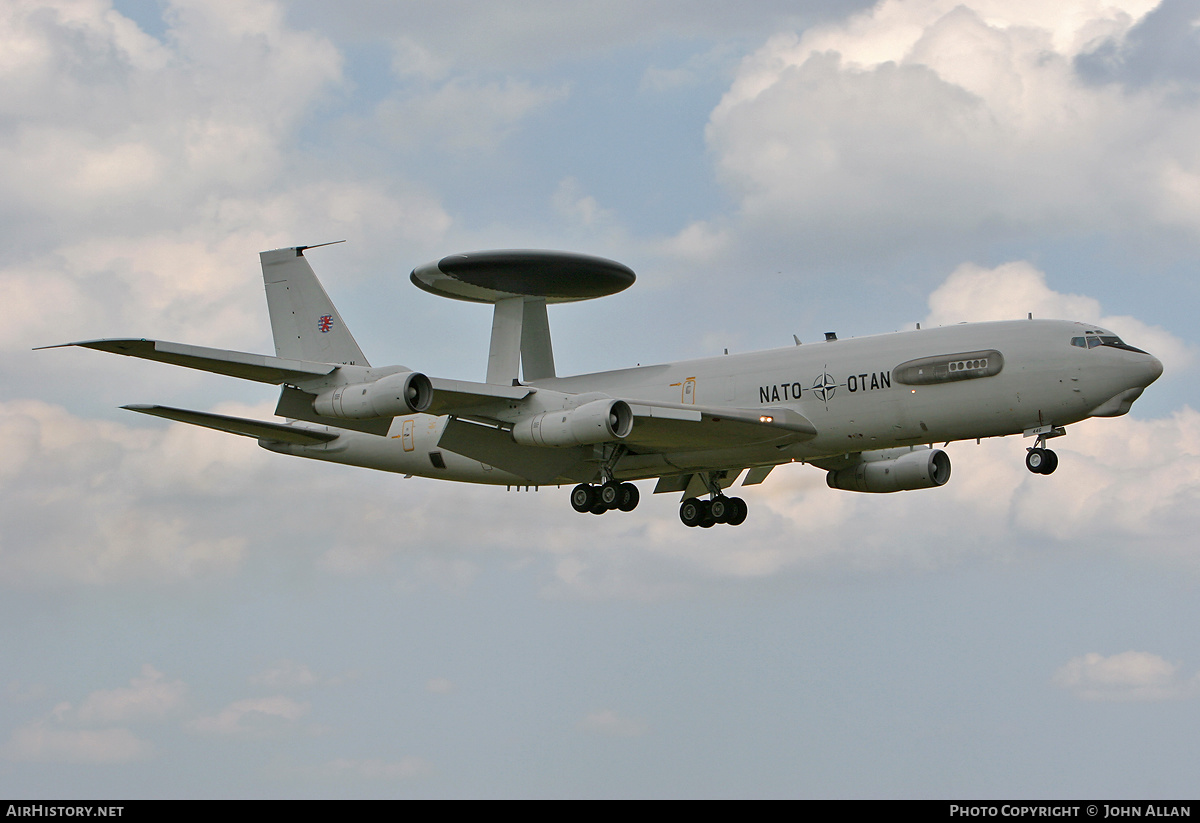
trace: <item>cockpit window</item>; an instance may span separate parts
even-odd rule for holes
[[[1071,338],[1071,346],[1090,349],[1102,346],[1120,349],[1145,354],[1147,352],[1124,343],[1118,336],[1098,331],[1085,331],[1084,336]]]

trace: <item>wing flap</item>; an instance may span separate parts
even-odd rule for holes
[[[479,411],[483,407],[505,401],[519,401],[536,392],[534,388],[522,386],[507,386],[439,378],[429,378],[434,391],[432,404],[424,413],[436,415],[458,414],[470,417],[472,410]]]
[[[337,433],[307,429],[276,423],[156,405],[133,404],[121,407],[128,410],[238,435],[301,445],[315,445],[332,441],[338,437]]]
[[[594,465],[585,461],[591,451],[580,447],[555,449],[521,446],[514,442],[509,432],[451,417],[437,443],[440,447],[524,478],[534,485],[548,485],[564,477],[581,481],[589,480],[596,470]]]
[[[636,419],[631,433],[624,442],[633,447],[656,451],[675,450],[697,450],[807,440],[815,436],[817,432],[811,422],[794,410],[780,408],[744,409],[698,406],[627,400]]]
[[[102,339],[61,344],[39,348],[75,346],[156,361],[269,384],[279,384],[299,381],[330,374],[338,365],[281,358],[265,355],[197,346],[166,341],[142,339]]]

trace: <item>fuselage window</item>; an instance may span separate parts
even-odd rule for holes
[[[904,362],[893,369],[893,377],[901,384],[916,385],[956,381],[993,376],[999,373],[1003,366],[1003,357],[997,350],[988,350],[928,357]]]

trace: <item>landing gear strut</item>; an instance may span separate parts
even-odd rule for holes
[[[693,497],[685,498],[680,507],[680,519],[686,526],[708,528],[717,523],[738,526],[746,520],[749,506],[740,498],[724,496],[717,479],[725,474],[711,473],[703,476],[710,493],[710,500],[703,500]]]
[[[613,476],[616,464],[627,451],[623,444],[610,445],[604,447],[603,461],[600,466],[601,483],[596,485],[584,483],[575,487],[571,494],[571,504],[576,511],[582,513],[590,512],[597,515],[616,509],[626,512],[632,511],[639,504],[640,494],[637,487],[631,483],[619,483]]]

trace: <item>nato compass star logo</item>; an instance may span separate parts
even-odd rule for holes
[[[813,392],[819,400],[827,405],[829,400],[835,395],[836,388],[844,386],[846,384],[838,384],[832,376],[827,372],[823,372],[814,382],[812,388]]]

